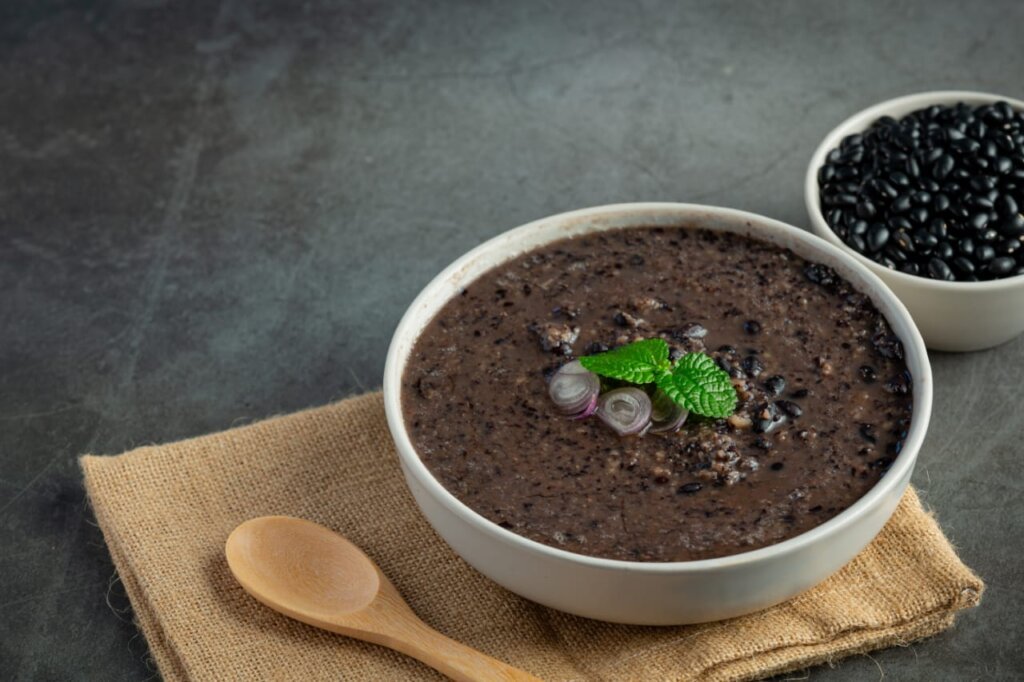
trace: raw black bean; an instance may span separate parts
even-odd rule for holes
[[[1017,214],[1000,222],[999,228],[1002,233],[1007,236],[1019,236],[1024,235],[1024,215],[1017,213]]]
[[[915,248],[919,253],[926,254],[930,253],[939,242],[938,238],[933,235],[926,230],[920,228],[912,233],[912,237],[914,242]]]
[[[897,263],[902,263],[908,261],[908,255],[897,246],[895,244],[891,244],[885,248],[884,253],[887,258],[892,262]]]
[[[999,243],[996,248],[998,253],[1002,255],[1013,255],[1021,248],[1021,241],[1016,238],[1008,238]]]
[[[906,254],[910,254],[915,252],[915,247],[912,237],[905,231],[900,230],[894,235],[893,240],[897,247]]]
[[[968,183],[971,189],[979,193],[986,193],[996,187],[997,181],[995,177],[983,175],[976,175],[969,178],[969,183]]]
[[[906,262],[898,266],[898,270],[905,273],[910,275],[917,276],[921,274],[921,269],[920,265],[916,262]]]
[[[996,278],[1004,277],[1010,274],[1016,266],[1016,262],[1014,258],[1006,256],[1002,256],[993,259],[986,268],[989,275]]]
[[[873,218],[877,212],[875,205],[869,200],[865,199],[858,203],[856,208],[856,212],[859,217],[865,219]]]
[[[1004,217],[1011,216],[1018,213],[1018,205],[1012,194],[1005,193],[1000,195],[994,202],[998,213]]]
[[[843,242],[884,266],[911,274],[949,280],[972,280],[1008,276],[1024,268],[1024,213],[1024,112],[1017,112],[1007,104],[972,106],[962,102],[951,106],[935,105],[912,112],[898,120],[882,116],[867,130],[845,138],[817,171],[823,217]],[[835,287],[834,279],[823,273],[826,286]]]
[[[975,230],[984,230],[989,221],[989,213],[976,213],[969,218],[969,223]]]
[[[933,218],[928,225],[928,232],[939,239],[947,239],[949,231],[947,222],[940,218]]]
[[[910,178],[905,173],[897,172],[890,173],[888,178],[890,183],[894,186],[899,187],[910,187]]]
[[[931,170],[933,178],[940,180],[948,176],[955,166],[955,161],[953,157],[947,154],[943,154],[933,165]]]
[[[913,226],[909,219],[903,216],[894,216],[889,218],[888,224],[892,230],[909,230],[913,229]]]
[[[939,258],[933,258],[928,261],[928,272],[931,277],[935,279],[946,280],[952,281],[954,278],[953,274],[946,262]]]
[[[747,334],[754,335],[758,334],[761,330],[761,325],[758,321],[754,320],[749,320],[744,323],[744,330]]]
[[[826,163],[818,170],[818,180],[820,185],[824,185],[831,181],[835,176],[835,165]]]
[[[844,212],[838,208],[833,208],[826,213],[826,219],[830,227],[835,228],[842,224]]]
[[[691,482],[679,486],[677,490],[677,494],[694,494],[702,489],[702,484],[698,482]]]
[[[952,265],[955,271],[963,275],[969,275],[974,273],[975,269],[973,262],[964,256],[957,256],[952,259]]]
[[[995,250],[990,244],[983,244],[976,247],[974,255],[974,259],[976,263],[985,263],[995,258]]]
[[[885,225],[878,223],[874,223],[868,231],[866,243],[870,251],[876,252],[882,249],[886,244],[889,239],[890,234]]]
[[[883,179],[879,179],[876,183],[876,187],[879,194],[888,199],[893,199],[899,195],[899,193],[895,186],[889,182]]]

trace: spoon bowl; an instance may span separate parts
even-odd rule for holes
[[[373,562],[360,549],[343,537],[311,522],[289,517],[265,517],[244,522],[232,534],[226,546],[227,559],[232,571],[248,592],[273,608],[284,606],[323,618],[360,611],[370,605],[380,589],[380,576]]]
[[[418,618],[374,562],[354,544],[328,528],[306,520],[284,516],[265,516],[243,522],[229,536],[224,547],[228,566],[245,591],[265,605],[296,620],[330,631],[382,645],[413,657],[456,680],[527,681],[536,678],[457,642],[432,629]]]

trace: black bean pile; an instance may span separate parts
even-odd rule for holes
[[[886,116],[879,119],[867,131],[845,137],[838,148],[831,150],[818,174],[822,212],[830,228],[852,249],[887,267],[912,275],[950,281],[977,281],[1024,275],[1024,114],[1002,101],[975,108],[961,102],[953,106],[935,105],[915,111],[899,120]]]

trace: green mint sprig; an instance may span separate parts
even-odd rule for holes
[[[738,401],[736,391],[727,373],[720,368],[709,355],[697,352],[684,355],[673,365],[669,359],[669,346],[663,339],[654,338],[637,341],[622,347],[602,353],[578,358],[581,364],[586,369],[601,376],[622,380],[636,384],[646,384],[653,383],[678,404],[693,413],[716,418],[725,418],[732,414]]]

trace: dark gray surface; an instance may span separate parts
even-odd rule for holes
[[[411,297],[446,263],[481,240],[534,218],[572,208],[629,200],[682,200],[734,206],[805,226],[801,183],[806,161],[825,132],[852,112],[881,99],[921,90],[960,87],[1024,96],[1024,3],[856,3],[452,3],[384,4],[160,2],[129,2],[19,2],[0,9],[0,514],[0,679],[144,679],[154,675],[84,498],[75,457],[84,452],[115,453],[142,443],[168,441],[323,402],[378,385],[389,335]],[[1014,679],[1024,675],[1021,553],[1024,535],[1020,454],[1024,338],[990,352],[933,356],[937,393],[933,424],[914,480],[965,558],[989,583],[984,603],[938,639],[806,672],[814,680],[937,680]]]

